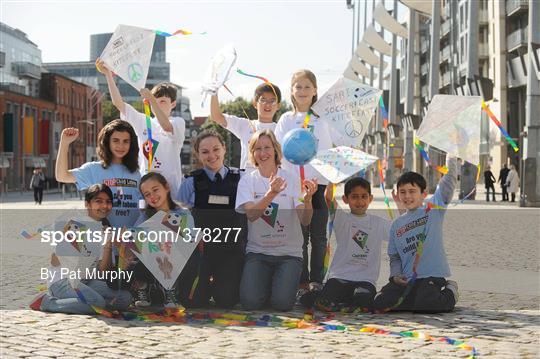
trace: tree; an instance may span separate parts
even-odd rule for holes
[[[102,104],[103,122],[104,125],[116,119],[120,119],[120,114],[117,108],[113,105],[111,100],[102,100]],[[144,107],[141,101],[129,103],[134,107],[134,109],[144,114]]]

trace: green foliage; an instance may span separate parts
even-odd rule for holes
[[[103,121],[104,125],[116,119],[120,119],[120,114],[118,110],[112,103],[112,101],[108,100],[102,100],[102,105]],[[135,111],[136,110],[144,114],[144,107],[141,101],[137,101],[130,104],[134,107]]]
[[[225,114],[233,115],[239,117],[248,118],[252,120],[257,119],[257,111],[252,102],[247,100],[242,97],[237,97],[236,99],[220,104],[221,111]],[[273,119],[275,123],[283,113],[291,110],[292,108],[289,104],[284,101],[280,105],[280,109],[276,113]]]

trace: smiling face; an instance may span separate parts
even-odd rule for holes
[[[295,101],[296,102],[297,110],[303,112],[307,111],[311,107],[313,99],[317,94],[317,89],[313,83],[306,77],[299,77],[292,85],[291,94]]]
[[[400,201],[407,210],[410,210],[418,208],[422,206],[423,202],[427,195],[427,190],[422,191],[418,185],[410,183],[406,183],[398,186],[398,197]]]
[[[114,131],[111,135],[109,144],[110,150],[112,154],[112,163],[121,163],[123,157],[127,155],[129,151],[131,142],[130,134],[125,131],[119,132],[121,131]]]
[[[361,215],[365,214],[369,206],[373,199],[373,195],[369,194],[367,190],[361,186],[355,186],[347,196],[343,195],[342,199],[343,199],[344,203],[348,204],[350,209],[353,214],[357,215]]]
[[[152,207],[157,210],[169,211],[168,197],[170,190],[168,186],[169,185],[165,186],[155,179],[151,178],[142,183],[140,187],[142,193],[146,203]]]
[[[200,141],[198,149],[197,155],[201,162],[202,162],[203,166],[214,172],[218,171],[223,167],[225,152],[226,152],[225,148],[221,143],[217,137],[211,136],[205,138]]]
[[[263,92],[257,101],[253,100],[253,106],[256,108],[258,115],[260,121],[268,123],[272,122],[275,114],[279,108],[279,104],[275,95],[271,92]]]
[[[112,209],[112,199],[104,192],[100,192],[88,202],[85,202],[85,206],[88,210],[88,214],[93,220],[100,221],[107,217]]]
[[[172,101],[169,97],[165,96],[161,96],[161,97],[156,98],[158,105],[162,111],[163,112],[169,117],[171,113],[171,112],[176,106],[176,101]]]
[[[261,136],[257,141],[253,147],[253,156],[256,162],[256,166],[260,167],[268,165],[271,166],[276,166],[275,157],[275,153],[273,144],[269,136]]]

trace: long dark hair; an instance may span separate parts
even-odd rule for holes
[[[167,195],[167,200],[170,210],[174,209],[179,207],[177,203],[173,201],[168,183],[165,177],[161,174],[157,172],[148,172],[141,178],[139,186],[139,190],[142,194],[141,188],[143,183],[149,180],[153,179],[157,181],[166,188],[168,187],[169,191]],[[154,207],[150,206],[147,202],[144,212],[147,218],[151,217],[158,211]]]
[[[103,168],[108,168],[112,162],[113,155],[110,149],[110,139],[114,131],[121,132],[128,132],[130,136],[130,147],[128,152],[122,159],[122,164],[126,166],[131,173],[135,172],[139,170],[138,159],[139,149],[138,147],[137,136],[132,126],[126,121],[117,119],[110,122],[102,128],[98,135],[98,145],[97,154],[101,160]]]

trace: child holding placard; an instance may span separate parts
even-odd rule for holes
[[[360,177],[355,177],[345,182],[343,200],[348,205],[350,212],[338,208],[337,201],[333,198],[331,188],[333,184],[328,185],[325,196],[328,206],[333,205],[336,209],[333,226],[336,236],[337,245],[332,262],[329,269],[328,279],[321,291],[312,291],[303,295],[300,300],[303,305],[309,308],[314,305],[321,310],[330,311],[339,310],[340,307],[371,307],[376,293],[375,286],[379,275],[382,241],[388,239],[390,225],[390,221],[366,212],[373,199],[370,182]]]

